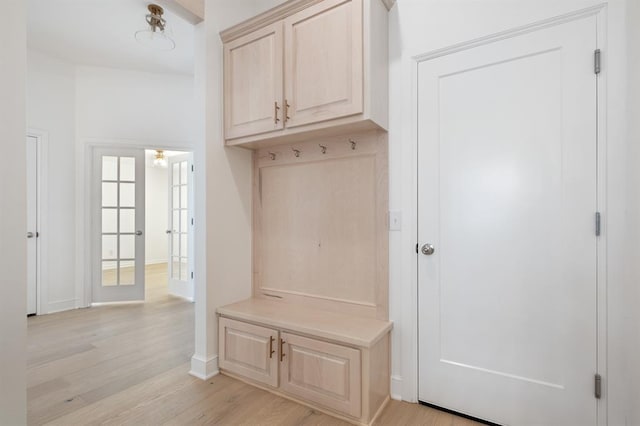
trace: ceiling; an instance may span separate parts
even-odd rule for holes
[[[173,50],[166,52],[153,51],[137,42],[134,37],[135,32],[148,26],[145,21],[146,7],[150,1],[138,0],[28,0],[28,47],[74,63],[89,65],[157,72],[193,74],[194,60],[194,26],[165,8],[164,16],[177,47]]]

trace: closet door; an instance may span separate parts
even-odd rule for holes
[[[278,22],[228,43],[224,47],[224,74],[225,138],[230,139],[283,129],[283,53],[282,22]]]
[[[322,405],[354,417],[361,417],[361,362],[359,350],[314,339],[307,338],[287,333],[281,333],[282,342],[281,367],[280,372],[281,376],[280,385],[282,390],[291,394]]]
[[[271,386],[278,387],[278,331],[226,318],[219,318],[219,346],[220,356],[219,365],[223,369]]]
[[[285,77],[286,127],[293,127],[361,113],[363,109],[363,45],[362,0],[325,0],[285,19]]]

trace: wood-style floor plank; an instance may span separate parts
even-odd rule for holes
[[[88,425],[236,425],[347,425],[343,421],[226,376],[217,376],[205,382],[188,375],[190,358],[194,350],[194,304],[167,294],[166,265],[150,265],[146,271],[146,304],[102,306],[28,318],[28,421],[30,425],[56,425],[65,426]],[[423,406],[391,401],[374,424],[383,425],[472,426],[474,422]]]

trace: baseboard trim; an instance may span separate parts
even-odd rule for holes
[[[69,299],[67,300],[58,301],[54,302],[50,302],[47,304],[45,313],[48,314],[60,312],[69,310],[76,309],[76,299]]]
[[[402,377],[397,375],[392,375],[391,378],[391,384],[390,395],[391,399],[402,401]]]
[[[191,357],[191,369],[189,372],[189,374],[202,380],[207,380],[219,374],[218,363],[218,357],[217,355],[205,360],[202,358],[195,355]]]

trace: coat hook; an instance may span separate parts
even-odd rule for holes
[[[292,149],[293,153],[294,152],[295,157],[300,157],[300,155],[301,151],[297,149],[293,148]]]
[[[276,158],[276,154],[272,152],[269,152],[269,157],[270,155],[271,160],[275,160]]]
[[[354,150],[356,150],[356,142],[352,139],[350,137],[349,141],[351,145],[351,149]]]
[[[321,148],[322,154],[326,154],[327,148],[326,146],[320,145],[318,146]]]

